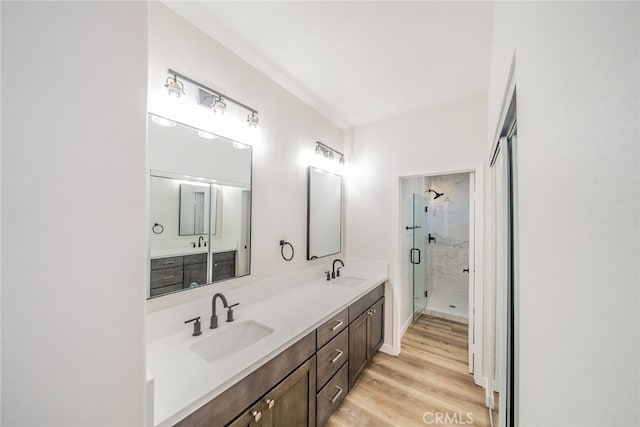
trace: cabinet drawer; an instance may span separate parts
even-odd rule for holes
[[[323,386],[344,363],[348,358],[348,331],[346,328],[338,335],[317,352],[317,380],[316,382],[318,390]]]
[[[330,416],[339,406],[348,392],[348,364],[346,362],[338,372],[317,395],[316,404],[316,414],[317,426],[319,427],[324,425]]]
[[[177,257],[161,258],[151,260],[151,270],[165,269],[170,268],[177,267],[181,267],[183,264],[183,259],[182,255]]]
[[[178,283],[178,284],[167,286],[155,288],[150,289],[150,297],[153,297],[159,295],[163,295],[169,293],[175,292],[183,289],[183,285],[182,283]]]
[[[365,295],[357,301],[352,304],[349,308],[349,322],[352,322],[354,320],[364,312],[379,299],[384,296],[384,283],[383,283]]]
[[[207,253],[200,253],[202,254],[185,255],[183,261],[184,265],[190,265],[194,264],[205,263],[206,265],[207,259]]]
[[[157,288],[180,283],[181,285],[183,281],[183,270],[182,266],[179,267],[162,269],[160,270],[152,270],[150,279],[151,285],[151,289]]]
[[[232,260],[235,261],[236,253],[236,251],[227,251],[225,252],[216,252],[212,253],[212,258],[214,262],[217,261],[228,261]]]
[[[344,310],[334,316],[326,322],[321,326],[317,328],[317,349],[321,348],[325,344],[344,329],[348,326],[348,308],[345,308]]]

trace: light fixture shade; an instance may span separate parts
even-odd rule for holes
[[[170,77],[168,77],[166,83],[165,82],[165,87],[167,87],[168,94],[173,96],[180,97],[183,93],[184,95],[184,88],[183,83],[178,80],[176,76],[174,76],[173,79]]]
[[[242,150],[251,148],[250,146],[245,144],[234,141],[233,142],[233,147],[236,149]]]
[[[316,155],[320,155],[327,159],[331,161],[336,161],[341,165],[345,163],[345,159],[344,154],[318,141],[316,142],[315,153]]]
[[[155,123],[162,126],[169,127],[174,127],[178,124],[176,122],[165,118],[153,115],[151,115],[151,120]]]
[[[225,113],[227,109],[227,105],[225,101],[222,97],[219,97],[213,101],[212,110],[217,114],[221,114],[221,115]]]
[[[198,134],[201,138],[208,139],[216,139],[217,137],[215,134],[211,133],[201,130],[200,131],[199,129]]]
[[[258,127],[259,123],[259,119],[256,113],[257,112],[252,112],[252,113],[248,115],[247,120],[248,126],[254,128]]]

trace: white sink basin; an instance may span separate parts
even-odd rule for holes
[[[344,276],[346,277],[339,277],[332,281],[332,283],[337,285],[351,287],[356,286],[360,284],[366,280],[366,279],[358,277]]]
[[[232,325],[215,332],[211,335],[191,345],[190,349],[196,353],[207,361],[212,362],[218,359],[235,354],[259,340],[272,333],[273,329],[252,320],[247,320]]]

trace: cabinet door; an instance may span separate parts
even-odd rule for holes
[[[262,399],[262,422],[264,427],[315,427],[315,422],[316,362],[315,355],[298,368]]]
[[[239,416],[236,420],[229,424],[228,427],[262,427],[262,421],[261,402],[258,402],[249,409],[243,414]]]
[[[192,264],[184,265],[184,273],[183,284],[184,288],[189,288],[191,284],[195,282],[199,285],[202,285],[206,283],[207,267],[206,261],[205,263]]]
[[[357,379],[367,365],[368,357],[367,356],[368,351],[367,340],[368,336],[367,329],[367,325],[369,316],[368,311],[362,314],[351,323],[349,327],[349,387],[350,389],[354,387]]]
[[[373,356],[379,349],[382,345],[384,340],[383,322],[384,312],[384,299],[381,299],[371,307],[369,311],[370,315],[368,321],[369,322],[368,329],[368,335],[367,356],[368,360],[371,360]]]

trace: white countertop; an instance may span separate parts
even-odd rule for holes
[[[192,337],[192,325],[185,325],[185,329],[147,344],[147,368],[154,379],[154,426],[170,426],[181,420],[271,359],[334,315],[386,280],[386,274],[350,271],[342,276],[360,277],[366,280],[355,286],[344,286],[318,279],[298,284],[294,287],[243,307],[243,302],[229,299],[229,303],[241,302],[234,310],[236,322],[253,320],[271,328],[275,331],[232,356],[209,363],[190,349],[191,345],[214,334],[225,331],[231,324],[224,322],[226,312],[219,306],[220,327],[213,331],[208,328],[210,312],[201,319],[203,334],[198,337]],[[195,317],[203,313],[194,313]]]

